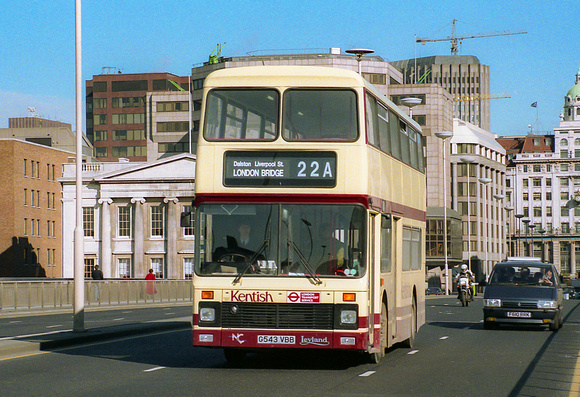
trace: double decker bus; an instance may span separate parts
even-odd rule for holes
[[[297,66],[259,66],[225,69],[213,72],[205,79],[200,134],[197,151],[195,190],[195,241],[193,329],[193,346],[224,347],[226,360],[239,362],[249,350],[275,348],[326,349],[354,350],[366,353],[376,363],[384,356],[385,349],[400,341],[412,348],[416,332],[425,321],[424,296],[425,275],[424,262],[426,198],[424,139],[419,126],[355,72],[329,67]]]

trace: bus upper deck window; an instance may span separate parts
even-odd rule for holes
[[[216,89],[209,93],[207,99],[204,134],[206,140],[241,140],[270,141],[275,140],[278,128],[278,112],[279,94],[276,90],[264,89]]]
[[[283,138],[292,141],[298,140],[313,141],[345,141],[352,142],[358,138],[357,108],[356,92],[346,89],[331,89],[327,90],[319,89],[293,89],[285,91],[283,105]]]

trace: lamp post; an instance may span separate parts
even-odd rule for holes
[[[76,182],[76,197],[75,195],[76,220],[74,234],[74,294],[73,317],[73,332],[84,332],[85,329],[84,324],[85,302],[84,295],[84,237],[82,211],[82,105],[82,76],[81,9],[81,0],[75,0],[75,53],[76,121],[76,162],[75,166]]]
[[[526,223],[526,233],[525,231],[526,237],[526,241],[527,239],[527,232],[528,234],[530,220],[528,219],[523,219],[522,221],[525,225]],[[527,253],[529,250],[529,246],[527,250],[526,251],[525,244],[524,245],[524,256],[528,256]]]
[[[449,286],[448,263],[448,243],[447,239],[448,235],[447,224],[447,182],[446,171],[447,167],[446,154],[446,139],[453,137],[453,132],[449,131],[441,131],[435,133],[435,136],[443,140],[443,193],[444,197],[443,201],[444,205],[444,222],[443,227],[444,239],[444,255],[445,277],[445,295],[449,294],[448,284]]]
[[[541,251],[542,259],[541,257],[542,262],[549,262],[549,261],[546,257],[545,250],[544,235],[546,232],[546,230],[542,228],[541,227],[538,231],[541,235]]]
[[[485,221],[484,245],[485,257],[485,264],[483,267],[488,275],[489,274],[488,269],[488,242],[487,237],[489,233],[489,224],[490,220],[488,215],[488,211],[487,204],[488,206],[487,197],[487,187],[492,181],[490,178],[482,177],[477,180],[483,185],[484,189],[484,202],[485,214],[483,214],[483,218]]]
[[[534,255],[534,250],[533,252],[534,247],[533,238],[533,234],[534,228],[537,226],[534,224],[529,224],[530,234],[530,243],[529,247],[530,255],[528,256],[533,257]]]
[[[518,219],[517,232],[518,232],[516,246],[516,256],[519,256],[520,254],[519,244],[521,236],[521,219],[525,216],[522,214],[516,214],[513,216]]]
[[[494,194],[492,197],[498,201],[500,201],[504,200],[505,196],[501,194]],[[498,212],[498,217],[497,222],[498,220],[499,224],[504,224],[503,212]],[[499,256],[498,259],[501,259],[503,253],[504,245],[499,243],[500,248],[499,253],[498,252]],[[498,233],[498,238],[500,242],[501,243],[503,237],[502,233]],[[491,272],[492,267],[491,265],[489,271]],[[501,208],[501,203],[500,206]]]
[[[468,268],[471,272],[471,246],[470,217],[470,183],[469,176],[470,172],[469,165],[474,162],[474,159],[470,157],[460,157],[460,161],[466,164],[467,174],[467,233],[468,255]]]
[[[358,74],[361,75],[361,63],[363,55],[374,53],[374,50],[362,48],[355,48],[351,49],[345,50],[346,53],[351,54],[356,56],[356,59],[358,63]]]
[[[511,214],[514,208],[509,205],[508,204],[505,208],[506,212],[507,212],[508,222],[507,222],[509,230],[509,238],[510,236],[509,242],[507,245],[507,257],[512,256],[513,251],[512,247],[513,243],[514,225],[512,222]],[[507,241],[507,234],[506,236],[506,243]]]
[[[422,100],[419,98],[412,97],[409,97],[405,98],[401,98],[400,100],[403,105],[408,107],[409,109],[409,117],[412,118],[412,109],[413,107],[421,104]]]

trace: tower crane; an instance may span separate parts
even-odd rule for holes
[[[507,93],[502,93],[500,94],[480,94],[462,95],[454,96],[453,98],[453,102],[460,102],[475,101],[495,99],[510,98],[512,97]]]
[[[451,55],[458,55],[458,43],[460,43],[465,39],[478,38],[510,35],[527,34],[527,32],[523,30],[511,31],[499,31],[487,33],[480,33],[464,36],[456,36],[456,25],[457,20],[453,18],[452,25],[452,32],[450,37],[442,38],[435,38],[435,39],[416,37],[414,42],[425,44],[428,42],[451,41]]]

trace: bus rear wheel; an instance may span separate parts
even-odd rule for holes
[[[417,330],[417,306],[415,297],[413,297],[412,305],[411,322],[410,336],[407,340],[403,341],[403,346],[411,349],[414,347],[416,330]]]

